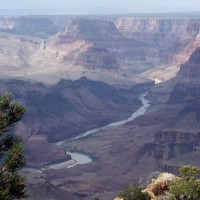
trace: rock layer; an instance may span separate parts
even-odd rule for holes
[[[179,69],[180,65],[187,61],[193,52],[200,46],[199,39],[199,28],[200,20],[197,18],[153,18],[116,17],[104,17],[100,18],[96,17],[73,18],[67,17],[51,17],[20,17],[16,18],[0,17],[1,36],[5,38],[5,32],[13,33],[7,35],[4,42],[8,47],[2,50],[0,67],[4,70],[4,75],[13,76],[17,73],[19,76],[50,83],[59,81],[62,78],[78,79],[83,75],[91,79],[105,81],[114,84],[120,79],[123,84],[128,85],[147,81],[136,74],[142,74],[143,77],[147,77],[164,81],[170,79],[175,76]],[[27,47],[27,51],[22,55],[22,51],[15,51],[18,49],[23,49],[24,43]],[[13,42],[13,38],[16,47],[13,53],[13,48],[9,48]],[[26,41],[28,36],[35,36],[28,39],[31,43]],[[5,69],[5,67],[12,67],[12,70]],[[15,42],[16,36],[19,41]]]
[[[108,19],[81,19],[67,20],[65,24],[70,24],[65,30],[64,25],[56,26],[63,32],[54,34],[47,31],[48,39],[5,33],[1,33],[1,72],[1,76],[18,76],[50,83],[59,83],[47,86],[26,81],[1,81],[1,90],[8,90],[14,93],[17,99],[25,103],[29,108],[27,114],[16,130],[25,139],[30,151],[39,144],[43,145],[52,155],[59,154],[57,161],[63,159],[63,151],[48,142],[56,142],[76,135],[83,131],[106,124],[112,121],[124,118],[141,104],[132,91],[140,91],[140,87],[133,87],[133,89],[119,89],[105,83],[92,81],[84,78],[76,81],[58,80],[65,78],[78,79],[84,75],[94,80],[102,80],[108,83],[132,86],[136,84],[149,82],[140,75],[154,79],[159,78],[162,72],[163,80],[169,79],[177,74],[176,78],[153,87],[150,95],[153,102],[152,108],[144,115],[131,122],[119,127],[110,129],[83,140],[68,143],[67,147],[82,150],[97,159],[90,164],[76,167],[71,169],[53,170],[49,173],[44,171],[39,177],[31,179],[33,185],[37,186],[37,179],[40,183],[41,188],[50,189],[53,194],[55,188],[61,194],[71,192],[81,199],[90,199],[98,194],[103,199],[111,199],[132,181],[139,181],[143,183],[153,171],[162,170],[172,171],[184,164],[199,165],[199,129],[199,73],[199,19],[175,19],[119,18]],[[8,28],[13,32],[16,21],[2,23],[3,31]],[[57,22],[50,17],[49,31]],[[55,192],[55,199],[61,199],[60,195]],[[170,71],[166,78],[163,74],[168,70]],[[45,158],[50,158],[49,153]]]

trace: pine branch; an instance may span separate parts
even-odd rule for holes
[[[17,122],[21,119],[25,111],[24,106],[16,103],[12,103],[12,96],[10,93],[6,93],[0,97],[0,157],[4,160],[3,167],[0,168],[0,200],[9,200],[18,199],[24,197],[26,184],[25,186],[26,177],[18,173],[19,169],[23,167],[25,163],[25,159],[23,153],[24,146],[19,138],[15,136],[11,135],[6,135],[5,137],[1,136],[10,130],[8,128],[13,126]]]
[[[22,154],[23,148],[24,150],[24,145],[20,143],[15,143],[12,147],[8,152],[7,158],[4,164],[4,166],[2,170],[2,171],[6,171],[15,172],[17,170],[18,170],[23,167],[25,163],[25,159],[23,155]]]

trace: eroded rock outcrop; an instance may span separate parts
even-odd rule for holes
[[[200,22],[198,18],[150,18],[118,17],[111,18],[107,17],[97,18],[99,17],[78,17],[72,18],[63,16],[60,18],[51,16],[49,17],[17,17],[15,18],[1,17],[0,22],[1,32],[13,33],[7,37],[3,43],[7,44],[7,50],[2,49],[0,66],[4,71],[4,75],[13,76],[17,73],[19,76],[26,77],[48,83],[56,82],[62,78],[66,78],[74,80],[78,79],[83,75],[91,79],[105,81],[112,84],[117,84],[119,79],[125,86],[146,81],[143,77],[164,81],[168,80],[175,76],[179,70],[179,66],[183,63],[187,61],[194,51],[200,46],[199,31]],[[27,42],[28,48],[22,57],[24,42],[28,36],[27,35],[36,37],[30,37],[31,43]],[[8,48],[13,42],[14,38],[15,53],[12,48]],[[4,66],[9,66],[13,70],[6,70]],[[19,38],[19,42],[15,41],[16,36]],[[37,48],[35,48],[35,40],[37,40]],[[1,33],[3,38],[6,33]],[[23,65],[24,71],[20,70]],[[142,74],[142,77],[135,74]]]
[[[142,41],[146,44],[146,48],[141,49],[143,52],[144,57],[147,63],[151,63],[155,66],[150,69],[142,75],[148,76],[152,78],[157,78],[161,80],[167,80],[175,76],[178,71],[178,66],[186,62],[195,50],[195,49],[199,47],[199,41],[200,21],[198,18],[194,19],[180,18],[169,19],[165,18],[130,18],[120,18],[115,20],[115,26],[120,30],[123,35],[130,38],[134,38],[135,40]],[[147,51],[147,50],[151,45],[151,50]],[[165,74],[163,77],[163,73]]]
[[[168,173],[164,172],[166,173],[162,173],[156,178],[151,180],[151,181],[143,191],[142,189],[142,192],[146,192],[150,195],[151,199],[152,200],[157,200],[159,196],[164,196],[169,192],[170,188],[170,184],[179,179],[178,177],[172,174]],[[123,198],[116,198],[113,200],[123,200]]]
[[[171,183],[179,179],[178,178],[178,177],[172,174],[168,173],[161,173],[157,178],[153,179],[152,179],[151,183],[149,183],[147,187],[143,191],[143,192],[147,192],[151,197],[152,200],[156,200],[157,198],[158,197],[162,195],[164,196],[169,192],[170,186]]]

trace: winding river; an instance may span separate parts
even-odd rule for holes
[[[87,131],[84,133],[70,139],[66,141],[63,141],[56,144],[59,145],[64,145],[68,141],[72,141],[76,140],[81,139],[88,136],[98,132],[99,133],[102,131],[108,130],[109,128],[123,125],[128,122],[133,120],[138,117],[144,114],[150,106],[151,105],[149,100],[145,99],[145,97],[147,93],[141,93],[143,94],[139,95],[139,99],[141,100],[142,104],[143,105],[139,108],[128,118],[127,119],[116,122],[111,123],[105,126],[97,128]],[[72,157],[72,159],[71,161],[63,162],[65,163],[56,164],[48,166],[48,168],[55,169],[60,169],[65,167],[70,168],[80,164],[84,164],[91,163],[92,161],[92,159],[88,156],[84,154],[71,152],[65,152],[68,154]]]
[[[123,125],[128,122],[133,120],[138,117],[144,114],[149,106],[150,106],[150,101],[146,99],[145,98],[145,97],[147,93],[144,93],[140,95],[139,98],[142,102],[142,106],[137,110],[128,118],[124,120],[116,122],[111,123],[105,126],[94,129],[87,131],[86,132],[75,137],[70,139],[70,141],[80,139],[95,133],[101,131],[102,131],[111,127],[116,127],[122,125]]]

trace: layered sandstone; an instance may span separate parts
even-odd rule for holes
[[[160,80],[167,80],[175,76],[179,69],[180,64],[182,64],[188,60],[190,56],[195,50],[199,45],[199,39],[200,23],[199,19],[195,19],[179,18],[178,19],[174,18],[169,19],[165,18],[128,18],[121,18],[114,20],[117,27],[122,33],[124,35],[130,38],[144,42],[146,45],[151,46],[151,50],[148,55],[144,50],[144,56],[146,60],[154,65],[151,69],[142,74],[151,78],[157,78]],[[168,75],[162,75],[167,73]]]
[[[135,74],[142,74],[143,77],[164,81],[168,80],[175,76],[179,70],[180,65],[188,60],[192,53],[200,46],[199,39],[199,25],[200,23],[198,18],[147,18],[121,17],[109,18],[104,17],[100,18],[96,17],[74,18],[66,17],[62,16],[62,18],[52,17],[23,17],[11,18],[1,17],[0,22],[2,27],[0,31],[6,33],[1,33],[2,37],[7,37],[3,42],[7,47],[2,49],[1,58],[2,62],[0,65],[3,70],[4,75],[13,76],[16,74],[19,76],[50,83],[56,82],[62,78],[78,79],[83,75],[91,79],[105,81],[112,84],[117,84],[118,80],[124,85],[128,85],[145,82],[146,80]],[[28,36],[35,36],[30,38],[31,42],[26,42]],[[24,42],[28,45],[24,53]],[[11,67],[11,70],[6,70],[5,67]],[[11,48],[13,42],[16,48]],[[17,37],[19,42],[14,41]],[[37,39],[37,48],[35,41]],[[20,70],[23,66],[24,70]]]

